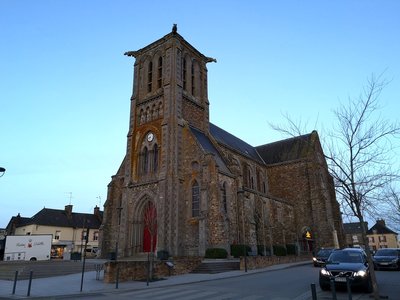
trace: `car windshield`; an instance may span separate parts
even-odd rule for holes
[[[320,249],[322,250],[318,251],[317,256],[326,257],[328,257],[332,251],[333,250],[327,249]]]
[[[354,251],[334,251],[329,258],[329,263],[334,263],[332,264],[339,263],[362,263],[363,261],[362,254]]]
[[[398,256],[398,252],[396,250],[388,249],[380,249],[376,252],[375,256]]]

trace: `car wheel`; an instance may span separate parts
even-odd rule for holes
[[[330,286],[329,285],[320,283],[320,286],[321,290],[326,291],[330,289]]]

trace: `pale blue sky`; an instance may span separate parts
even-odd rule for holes
[[[208,64],[210,116],[212,122],[254,146],[280,140],[281,136],[269,128],[268,122],[278,123],[282,121],[282,113],[287,113],[294,118],[309,122],[309,130],[331,127],[332,121],[332,110],[349,97],[356,97],[371,74],[385,72],[385,77],[392,81],[381,96],[384,116],[393,120],[398,118],[400,91],[400,1],[373,0],[311,1],[203,1],[122,1],[58,0],[46,1],[0,0],[0,165],[8,170],[0,180],[0,227],[5,227],[12,216],[18,213],[28,218],[44,207],[62,209],[69,203],[69,192],[73,192],[71,202],[77,212],[91,212],[95,205],[103,205],[107,194],[107,185],[119,166],[125,153],[134,60],[123,55],[125,51],[139,49],[170,32],[173,23],[178,23],[178,32],[199,51],[218,60],[217,64]]]

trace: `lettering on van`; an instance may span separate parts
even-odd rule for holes
[[[42,241],[34,242],[32,243],[31,239],[27,244],[18,242],[17,244],[16,242],[16,247],[31,248],[34,246],[44,246],[44,242]]]

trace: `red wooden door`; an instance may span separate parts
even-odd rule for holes
[[[149,202],[148,203],[144,211],[144,217],[143,244],[143,252],[150,252],[154,251],[156,246],[157,240],[157,218],[156,209],[153,203]],[[151,241],[153,241],[152,246],[151,245]]]

